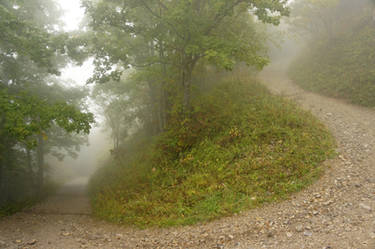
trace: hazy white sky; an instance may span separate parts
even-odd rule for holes
[[[65,24],[64,29],[66,31],[71,31],[78,30],[81,22],[84,16],[84,10],[81,6],[81,2],[78,0],[57,0],[58,4],[60,5],[64,12],[62,20]],[[80,67],[72,65],[70,65],[62,71],[62,76],[60,77],[64,80],[71,80],[75,81],[77,85],[83,86],[91,75],[93,71],[92,60],[88,60],[84,65]]]
[[[63,20],[65,23],[65,29],[66,31],[70,31],[75,30],[79,28],[79,25],[84,15],[84,10],[81,6],[81,2],[78,0],[59,0],[57,1],[64,11],[65,15],[64,14]]]
[[[102,131],[103,127],[97,127],[92,129],[89,138],[90,146],[82,146],[78,158],[74,160],[67,157],[62,164],[53,161],[55,165],[60,165],[63,170],[57,170],[57,174],[62,174],[65,170],[71,177],[81,175],[88,175],[94,171],[99,165],[101,159],[109,157],[108,156],[111,145],[108,134]],[[56,0],[64,12],[62,20],[65,24],[64,31],[72,31],[80,29],[80,24],[84,16],[84,10],[81,6],[80,0]],[[81,86],[85,86],[88,78],[92,75],[93,67],[92,59],[90,59],[81,66],[69,65],[61,71],[61,79],[69,82],[73,81],[76,83],[71,83],[72,85]],[[93,101],[90,101],[90,111],[95,113],[96,118],[100,123],[101,119],[95,111],[95,105]]]

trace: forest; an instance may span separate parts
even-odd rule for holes
[[[109,132],[112,143],[111,154],[91,177],[88,190],[94,216],[116,223],[141,227],[164,227],[195,224],[234,214],[272,202],[283,200],[312,184],[324,174],[323,162],[335,156],[336,141],[324,124],[309,112],[304,110],[291,100],[272,94],[258,76],[267,67],[277,61],[287,66],[287,73],[291,80],[304,89],[363,106],[375,107],[375,49],[375,2],[364,0],[178,0],[82,0],[81,5],[85,13],[80,29],[72,32],[65,31],[61,20],[62,12],[56,0],[0,0],[0,217],[13,213],[42,200],[59,188],[50,178],[47,156],[62,160],[79,155],[79,148],[86,144],[91,130],[98,122]],[[88,87],[70,86],[59,78],[62,70],[69,65],[79,66],[89,60],[93,61],[93,73],[87,81]],[[94,112],[91,105],[94,101],[98,108]],[[290,54],[298,54],[291,60]]]

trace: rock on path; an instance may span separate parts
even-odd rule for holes
[[[142,230],[121,227],[91,218],[87,199],[79,185],[71,187],[67,194],[60,194],[32,210],[19,213],[13,216],[0,220],[0,248],[170,248],[221,248],[256,249],[261,248],[294,249],[309,248],[318,249],[375,248],[375,110],[350,105],[341,101],[306,92],[295,86],[281,74],[269,71],[263,73],[262,79],[273,92],[286,96],[296,101],[304,108],[313,112],[330,129],[337,139],[339,155],[337,159],[326,162],[327,168],[325,175],[311,187],[293,196],[287,201],[268,205],[263,208],[248,211],[235,216],[218,220],[207,224],[179,228]],[[77,192],[82,194],[72,195]]]

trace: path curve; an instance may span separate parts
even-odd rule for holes
[[[289,200],[268,205],[263,208],[244,212],[236,216],[225,218],[206,224],[180,228],[139,230],[131,228],[125,228],[99,221],[90,217],[86,197],[82,195],[78,198],[59,199],[50,199],[49,203],[38,207],[31,212],[22,212],[10,217],[0,220],[0,248],[151,248],[236,248],[240,249],[275,248],[279,249],[324,248],[340,249],[351,248],[356,249],[375,248],[375,110],[350,105],[341,101],[306,92],[295,86],[280,73],[267,71],[262,74],[261,78],[273,92],[283,95],[294,100],[304,108],[313,112],[330,129],[337,139],[339,158],[326,162],[328,169],[323,177],[311,187],[293,196]],[[65,213],[61,211],[60,205],[65,205]],[[74,209],[67,212],[68,207]]]

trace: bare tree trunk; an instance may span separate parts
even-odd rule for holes
[[[191,108],[191,89],[192,71],[193,66],[187,66],[183,73],[182,86],[183,84],[183,111],[184,115],[189,116],[190,116]]]
[[[4,183],[3,174],[3,159],[1,153],[0,156],[0,206],[2,205],[5,200],[5,196],[3,194],[3,181]]]
[[[29,175],[32,179],[34,173],[32,167],[32,161],[31,150],[27,148],[26,151],[27,149],[27,163],[29,174]]]
[[[11,181],[10,177],[11,173],[10,173],[13,168],[14,162],[13,147],[13,143],[9,141],[5,141],[5,148],[4,153],[5,157],[2,158],[2,168],[3,166],[2,175],[2,190],[1,194],[3,197],[5,202],[9,202],[11,199],[11,187],[10,185]]]
[[[165,82],[162,82],[160,86],[160,99],[159,103],[160,107],[160,116],[161,130],[159,131],[163,132],[166,128],[167,124],[167,95],[165,89]],[[165,57],[164,46],[162,42],[161,41],[159,55],[161,59],[162,63],[162,74],[164,79],[167,79],[167,69],[165,61],[166,58]]]
[[[5,153],[4,151],[5,145],[5,141],[3,132],[1,132],[3,129],[3,125],[5,122],[5,118],[3,114],[0,118],[0,203],[1,205],[4,200],[3,190],[4,188],[4,157]]]
[[[27,148],[26,150],[27,154],[27,163],[28,171],[29,175],[30,183],[33,189],[35,188],[35,184],[34,173],[32,166],[32,160],[31,149]]]
[[[149,95],[152,103],[152,108],[153,110],[151,114],[151,122],[152,128],[151,126],[152,131],[152,135],[159,134],[157,133],[161,132],[162,127],[160,111],[160,103],[159,99],[157,95],[158,95],[157,89],[152,82],[148,82],[148,84],[150,91]]]
[[[37,156],[37,162],[38,170],[37,177],[38,189],[40,195],[42,192],[43,187],[44,183],[44,143],[43,138],[41,134],[39,134],[38,137]]]

